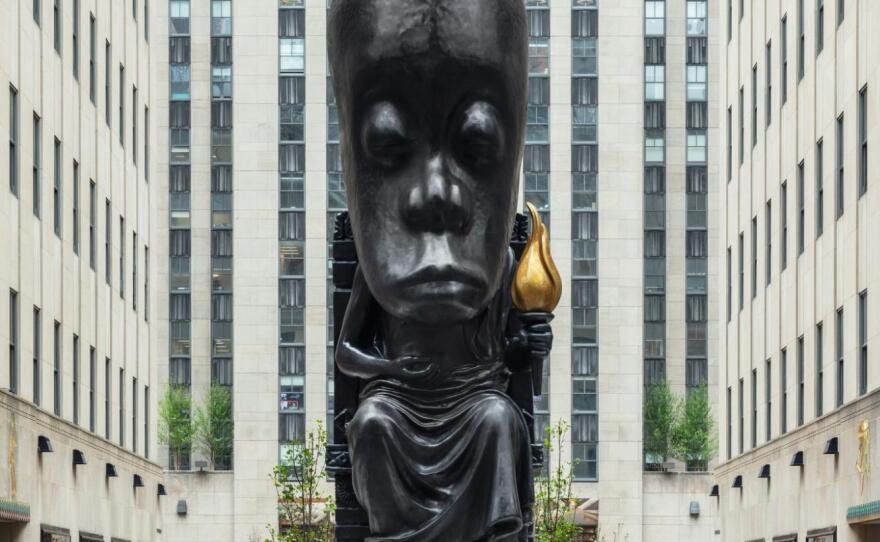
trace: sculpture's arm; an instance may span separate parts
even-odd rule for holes
[[[351,377],[363,379],[370,379],[382,376],[410,379],[430,376],[435,370],[435,365],[426,359],[413,356],[404,356],[391,360],[386,359],[374,344],[374,329],[371,324],[375,322],[376,306],[362,273],[358,267],[353,280],[351,297],[345,314],[335,355],[335,361],[341,372]]]

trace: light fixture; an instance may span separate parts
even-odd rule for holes
[[[116,477],[118,476],[116,468],[112,463],[106,463],[105,467],[105,471],[106,477],[110,478],[112,477]]]
[[[838,437],[831,437],[826,443],[824,451],[824,454],[831,455],[839,455],[839,448]]]
[[[709,495],[711,497],[719,497],[720,495],[719,489],[719,485],[715,484],[717,485],[713,485]]]
[[[38,451],[40,454],[45,453],[49,453],[54,452],[50,441],[48,437],[41,435],[38,438]]]
[[[689,507],[689,513],[691,517],[695,518],[699,517],[700,513],[700,506],[698,501],[691,501]]]
[[[804,467],[804,462],[803,451],[797,451],[793,456],[791,461],[790,466],[799,467]]]
[[[143,481],[141,476],[138,474],[134,474],[133,477],[133,487],[135,488],[144,487]]]
[[[208,465],[207,461],[203,460],[197,460],[199,461],[195,461],[195,466],[197,470],[201,473],[202,473],[206,472]]]
[[[732,486],[732,488],[741,489],[742,489],[743,485],[742,480],[743,480],[741,475],[737,475],[734,479]]]
[[[72,453],[73,455],[73,466],[80,465],[85,465],[87,464],[84,453],[80,450],[74,449]]]
[[[770,464],[766,464],[761,467],[761,468],[759,472],[758,478],[770,479]]]
[[[157,492],[158,496],[166,496],[167,494],[164,484],[159,483],[158,486]]]
[[[178,516],[183,516],[187,515],[187,501],[182,499],[177,502],[176,512]]]

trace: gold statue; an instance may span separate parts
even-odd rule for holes
[[[549,236],[537,210],[531,203],[526,203],[531,217],[532,231],[517,268],[511,288],[512,301],[515,307],[522,312],[530,312],[537,311],[551,313],[558,305],[562,292],[561,279],[550,252]]]
[[[861,488],[861,493],[864,493],[864,487],[870,472],[870,425],[868,420],[863,420],[859,425],[858,431],[859,451],[859,456],[856,465],[856,469],[860,476]]]

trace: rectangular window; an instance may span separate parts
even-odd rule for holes
[[[772,121],[772,45],[771,41],[766,42],[765,61],[765,79],[765,126],[769,127]]]
[[[126,242],[125,227],[125,220],[121,215],[119,218],[119,237],[120,241],[119,250],[120,253],[119,258],[119,275],[120,279],[119,286],[119,296],[124,299],[125,293],[125,253],[126,255],[125,246]]]
[[[738,415],[739,419],[738,436],[738,453],[741,454],[744,452],[745,418],[744,389],[744,378],[739,378],[738,397]]]
[[[835,403],[836,407],[842,406],[844,401],[844,370],[845,366],[844,362],[845,358],[844,337],[844,311],[842,307],[837,311],[836,318],[835,341],[836,377],[836,384]]]
[[[89,429],[93,434],[96,429],[97,395],[97,356],[95,347],[90,347],[89,360]]]
[[[645,68],[645,101],[661,101],[665,99],[665,66],[661,65],[647,65]]]
[[[798,243],[798,254],[799,256],[804,253],[805,247],[805,189],[804,162],[802,161],[798,166],[798,195],[798,223],[797,227]]]
[[[139,112],[138,103],[138,91],[136,87],[133,87],[132,94],[132,143],[131,150],[133,163],[137,166],[138,160],[138,110]]]
[[[824,0],[817,0],[816,36],[816,52],[817,56],[821,53],[824,47]]]
[[[732,248],[728,245],[727,252],[727,319],[729,323],[732,318],[732,293],[733,287],[732,280]]]
[[[845,190],[844,151],[844,115],[842,114],[837,118],[836,127],[836,190],[836,217],[839,218],[844,215],[845,207]]]
[[[732,106],[728,108],[727,115],[727,180],[729,183],[732,179],[733,155],[732,110]]]
[[[56,236],[61,237],[62,225],[62,196],[61,192],[62,182],[62,166],[61,162],[62,156],[61,147],[61,143],[56,137],[54,140],[54,166],[53,199],[53,222],[54,232]]]
[[[859,92],[859,195],[860,197],[866,193],[868,189],[868,150],[867,109],[867,85]]]
[[[752,74],[751,100],[752,108],[752,123],[751,125],[752,149],[757,145],[758,119],[758,100],[757,102],[758,86],[757,79],[758,67],[757,63],[753,65]]]
[[[820,322],[816,327],[815,363],[815,412],[817,418],[822,416],[824,407],[823,403],[824,387],[823,352],[824,345],[823,336],[823,324]]]
[[[40,25],[41,21],[41,4],[42,0],[33,0],[32,9],[33,19],[38,26]]]
[[[772,397],[771,393],[772,387],[772,359],[767,359],[765,363],[765,384],[764,388],[765,400],[765,442],[770,442],[772,435]]]
[[[821,237],[824,231],[824,198],[823,159],[823,140],[819,140],[816,146],[816,158],[815,156],[816,165],[816,238]]]
[[[90,100],[94,106],[96,104],[97,84],[96,63],[97,65],[97,48],[96,25],[96,19],[94,15],[90,13],[89,38],[90,41],[89,46],[90,50],[89,65],[89,84],[90,82],[89,93]]]
[[[56,416],[62,416],[62,384],[61,380],[62,371],[61,364],[62,360],[61,329],[61,324],[55,320],[53,331],[53,411]]]
[[[757,255],[758,251],[757,247],[758,239],[758,233],[757,216],[752,218],[751,229],[751,298],[756,299],[758,289],[757,286],[757,280],[758,260]]]
[[[14,195],[18,195],[19,170],[18,163],[19,114],[18,97],[18,92],[16,88],[10,85],[9,90],[9,158],[9,186],[10,192]]]
[[[97,249],[96,245],[97,211],[97,201],[96,186],[94,181],[90,179],[89,208],[89,258],[90,268],[94,271],[96,268]]]
[[[75,80],[79,81],[79,12],[80,14],[79,5],[80,0],[73,0],[73,11],[72,16],[73,20],[72,27],[72,69]]]
[[[804,9],[804,0],[798,0],[798,83],[803,79],[805,72],[805,32]]]
[[[19,341],[19,320],[18,293],[14,290],[10,289],[9,294],[9,391],[18,394],[19,372],[19,351],[18,347]]]
[[[769,286],[772,282],[772,202],[768,200],[765,206],[765,286]]]
[[[33,213],[37,218],[41,217],[41,162],[41,118],[34,112],[33,119],[33,186],[32,190],[33,194]]]
[[[150,299],[149,295],[150,287],[149,289],[150,271],[150,254],[149,247],[145,245],[144,250],[144,298],[143,313],[145,321],[149,321],[149,317]]]
[[[132,305],[134,310],[137,311],[138,291],[138,244],[137,233],[133,231],[132,256]]]
[[[33,383],[32,395],[33,403],[38,406],[41,404],[41,349],[42,345],[41,334],[41,316],[40,309],[35,306],[33,309],[33,352],[32,385]]]
[[[79,187],[79,164],[75,159],[73,162],[73,186],[72,209],[73,231],[73,248],[74,254],[79,255],[80,241],[80,232]]]
[[[744,264],[745,260],[744,251],[744,235],[741,231],[739,235],[739,264],[738,268],[739,286],[738,290],[739,296],[739,310],[742,311],[744,307]]]
[[[53,9],[53,32],[54,38],[53,42],[55,51],[59,54],[61,53],[61,36],[62,32],[61,25],[61,13],[60,0],[54,0]]]
[[[150,169],[150,155],[149,151],[150,147],[150,143],[149,139],[150,133],[150,113],[149,108],[145,106],[144,108],[143,149],[144,158],[143,165],[143,169],[145,182],[149,183]]]
[[[124,147],[126,142],[124,140],[125,130],[125,70],[124,66],[120,64],[119,69],[119,102],[118,106],[119,110],[119,134],[118,136],[120,145]]]
[[[73,364],[72,369],[72,387],[73,409],[73,423],[79,425],[80,397],[80,392],[79,388],[80,384],[80,360],[79,337],[75,334],[73,335],[72,354],[72,360]]]
[[[788,232],[787,209],[787,182],[783,182],[781,186],[780,201],[780,268],[783,272],[787,267],[787,248]]]
[[[733,9],[733,0],[728,0],[727,27],[727,38],[729,44],[732,38],[732,31]],[[730,456],[730,454],[727,455]]]
[[[732,390],[730,386],[727,389],[727,437],[726,441],[727,447],[727,458],[731,460],[733,456],[732,451],[733,425],[732,396]]]
[[[752,369],[751,376],[751,449],[757,448],[757,439],[758,401],[758,384],[757,369]]]
[[[859,343],[860,347],[859,358],[859,371],[858,375],[859,395],[863,395],[867,393],[868,385],[868,346],[867,327],[868,295],[867,291],[863,291],[859,297]]]
[[[781,43],[780,52],[781,56],[780,71],[781,104],[784,105],[787,101],[787,89],[788,85],[787,72],[788,63],[787,50],[787,15],[781,19]]]
[[[739,165],[742,166],[744,162],[745,133],[744,124],[744,88],[740,86],[739,93],[739,161]]]
[[[112,382],[111,361],[109,357],[105,357],[105,380],[104,393],[105,437],[109,441],[111,437],[111,393]]]
[[[109,41],[105,41],[105,75],[104,73],[105,81],[105,123],[109,128],[111,125],[111,120],[112,116],[111,111],[112,104],[111,95],[112,86],[111,75],[111,65],[112,60],[111,51],[111,46]]]
[[[105,281],[108,285],[112,285],[112,263],[111,254],[112,230],[111,203],[109,199],[105,199]]]
[[[149,386],[145,386],[144,391],[144,403],[143,407],[144,411],[144,457],[149,459],[150,455],[149,451],[150,449],[150,435],[149,431],[150,425],[150,390]]]
[[[803,426],[805,419],[805,365],[804,336],[798,337],[797,348],[797,380],[798,384],[797,395],[797,423],[798,427]]]
[[[707,89],[707,65],[687,65],[687,101],[707,101],[708,92]]]
[[[837,24],[840,25],[844,21],[845,17],[845,0],[837,0]]]
[[[787,433],[787,368],[787,350],[782,348],[780,355],[780,429],[780,435]]]
[[[137,378],[133,378],[132,383],[132,417],[131,422],[132,434],[132,451],[136,453],[138,445],[138,428],[137,424],[138,410],[138,383]]]

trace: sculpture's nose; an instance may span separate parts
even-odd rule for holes
[[[461,234],[465,232],[469,226],[472,214],[472,203],[461,183],[448,171],[440,154],[429,157],[422,178],[413,185],[408,194],[404,196],[402,215],[407,226],[414,231],[438,234],[443,233]]]

